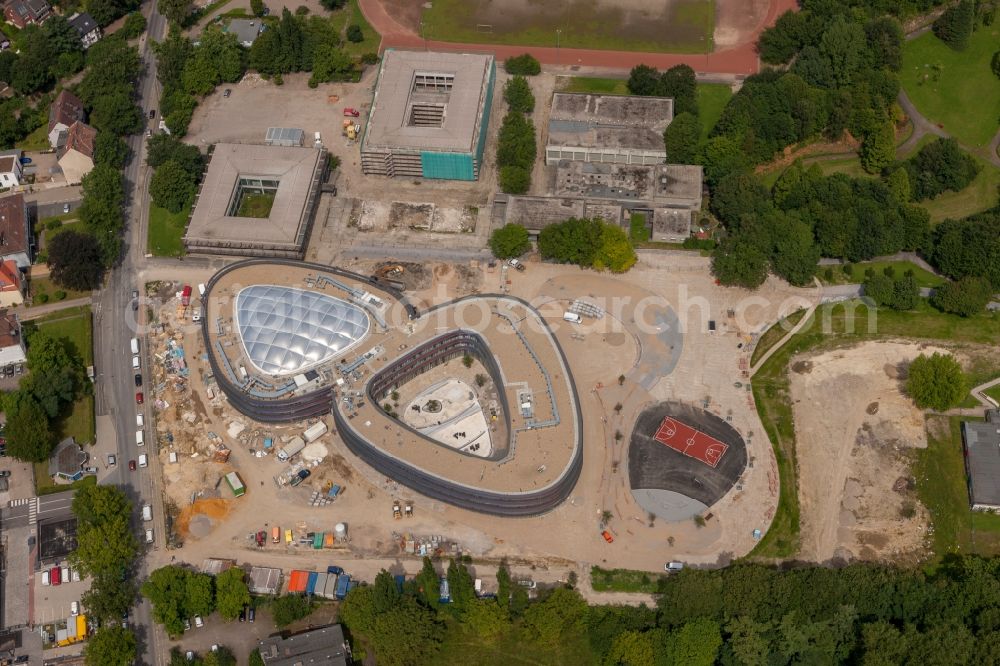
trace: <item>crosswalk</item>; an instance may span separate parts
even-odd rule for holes
[[[34,526],[37,520],[38,502],[37,498],[20,498],[11,500],[8,503],[8,507],[13,508],[27,505],[28,509],[28,526]]]

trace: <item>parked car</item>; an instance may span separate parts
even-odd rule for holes
[[[194,618],[194,623],[196,628],[201,628],[204,626],[204,622],[200,615],[196,615]]]
[[[61,584],[61,571],[60,567],[53,567],[50,571],[50,576],[52,586],[57,586]]]
[[[349,107],[343,108],[343,115],[346,117],[354,117],[356,118],[360,116],[360,112],[356,109]]]
[[[602,535],[604,539],[607,543],[611,543],[615,540],[614,539],[613,535],[607,530],[603,530]]]
[[[71,207],[69,203],[64,203],[63,208],[63,213],[65,214],[70,212]]]
[[[252,606],[248,608],[247,614],[247,618],[250,623],[256,622],[255,621],[255,610]]]
[[[75,616],[79,615],[80,611],[80,606],[78,601],[72,601],[70,610],[71,612],[71,616]]]
[[[49,586],[51,581],[50,572],[47,570],[42,572],[42,586]]]
[[[142,375],[140,374],[135,374],[134,377],[135,384],[138,388],[142,386]]]
[[[191,623],[189,619],[185,618],[184,623],[185,631],[189,631],[191,628]]]
[[[142,413],[141,412],[137,412],[136,417],[136,427],[139,428],[143,428],[144,426],[144,417]]]
[[[149,120],[150,119],[154,119],[156,114],[156,112],[154,109],[150,109],[148,113]]]
[[[141,391],[136,393],[135,397],[136,401],[136,403],[140,405],[143,404],[144,400],[144,396],[142,392]]]
[[[136,461],[134,460],[130,460],[128,466],[130,471],[135,471],[136,469]]]
[[[113,454],[108,454],[107,457],[107,463],[109,467],[114,466],[116,466],[116,456]]]
[[[666,572],[671,573],[676,573],[682,571],[684,568],[684,563],[677,561],[672,561],[665,564],[664,568]]]
[[[247,607],[245,604],[241,609],[239,615],[239,622],[244,622],[246,621],[247,613]]]
[[[226,88],[224,91],[224,95],[223,93],[224,98],[229,98],[232,92],[233,91],[229,88]]]
[[[10,470],[3,470],[1,471],[0,472],[0,478],[7,478],[11,476],[11,474]]]

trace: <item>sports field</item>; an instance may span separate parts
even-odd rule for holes
[[[657,3],[650,0],[569,0],[559,3],[541,3],[530,0],[511,0],[503,4],[486,0],[434,0],[421,16],[423,35],[427,39],[453,42],[488,43],[535,46],[683,53],[707,53],[712,51],[715,22],[715,0],[669,0]]]

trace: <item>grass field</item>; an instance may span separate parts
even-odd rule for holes
[[[513,629],[491,641],[449,620],[449,627],[439,653],[435,657],[434,663],[445,664],[475,664],[479,666],[575,666],[593,663],[593,653],[588,644],[585,630],[564,631],[559,640],[544,645],[523,635],[519,630]]]
[[[919,499],[930,511],[934,529],[932,539],[935,554],[939,557],[952,553],[995,555],[1000,553],[1000,515],[970,511],[961,434],[961,417],[928,417],[928,448],[918,451],[914,468]]]
[[[990,61],[1000,42],[1000,23],[989,27],[980,27],[973,35],[966,50],[959,52],[951,49],[930,32],[906,43],[900,77],[902,85],[910,99],[920,112],[931,121],[942,124],[944,129],[969,147],[980,148],[989,144],[1000,123],[1000,80],[991,73]]]
[[[256,194],[248,193],[243,195],[239,205],[238,216],[265,219],[269,216],[275,197],[275,193],[270,193]]]
[[[658,592],[660,582],[665,576],[642,571],[623,569],[617,569],[607,570],[593,565],[591,572],[591,579],[593,590],[600,592],[614,591],[621,592],[629,592],[654,593]]]
[[[185,251],[182,240],[190,213],[190,207],[185,207],[181,212],[174,214],[165,209],[151,204],[149,209],[148,230],[148,244],[147,251],[154,256],[163,256],[174,257],[183,256]]]
[[[54,284],[49,277],[30,278],[30,293],[34,300],[34,305],[41,305],[42,303],[38,301],[38,295],[45,294],[49,303],[56,302],[55,293],[62,290],[66,295],[62,300],[70,300],[83,297],[90,297],[91,291],[79,291],[64,288]]]
[[[996,385],[985,391],[985,394],[997,401],[1000,404],[1000,385]]]
[[[93,365],[93,335],[91,311],[89,305],[58,311],[34,321],[35,326],[56,337],[65,338],[87,366]],[[53,421],[53,427],[59,440],[72,435],[79,443],[93,443],[95,439],[94,399],[92,395],[83,395]]]
[[[55,484],[48,473],[48,462],[34,463],[34,474],[35,478],[36,494],[40,496],[57,493],[69,490],[76,490],[85,486],[92,485],[96,485],[96,476],[90,475],[85,476],[78,481],[71,484]]]
[[[577,77],[560,77],[556,88],[561,92],[630,95],[627,85],[627,81],[623,79],[592,77]]]
[[[442,41],[554,47],[683,53],[707,53],[712,51],[715,22],[715,0],[678,0],[669,16],[646,17],[645,21],[635,20],[637,16],[606,0],[585,2],[581,0],[558,3],[528,3],[514,7],[492,3],[488,0],[435,0],[422,14],[425,36],[429,39]]]
[[[949,218],[957,219],[987,210],[997,205],[1000,188],[1000,170],[982,160],[977,160],[982,168],[980,172],[970,185],[959,192],[946,192],[932,200],[927,200],[917,203],[930,213],[932,223],[937,223]]]
[[[868,308],[856,302],[821,307],[812,317],[812,321],[788,341],[764,363],[752,379],[752,389],[759,416],[773,446],[778,464],[780,481],[779,504],[770,529],[750,554],[754,557],[773,558],[792,558],[798,551],[799,519],[794,424],[788,375],[788,363],[793,356],[802,352],[881,337],[898,337],[969,342],[995,345],[1000,344],[1000,315],[986,314],[968,318],[940,313],[924,302],[913,312],[899,312],[878,309],[874,330],[869,330]],[[816,322],[828,321],[826,330]]]
[[[702,140],[706,139],[718,121],[732,96],[732,92],[730,86],[723,84],[699,83],[696,90],[700,121],[702,130],[701,136]]]
[[[805,314],[807,310],[803,309],[792,313],[768,329],[760,338],[757,343],[752,354],[750,363],[752,367],[767,351],[781,340],[802,318]]]
[[[825,284],[855,284],[863,282],[869,268],[880,274],[888,267],[893,267],[896,277],[901,277],[908,271],[912,271],[914,279],[919,287],[925,287],[934,288],[944,283],[946,279],[938,276],[908,261],[872,261],[853,264],[852,274],[849,276],[843,272],[843,266],[818,266],[816,276]],[[830,278],[826,269],[830,269]]]
[[[357,0],[349,0],[348,4],[341,10],[335,11],[329,19],[335,28],[343,37],[343,49],[352,56],[358,57],[366,53],[377,53],[381,38],[380,34],[369,24],[360,10]],[[346,39],[346,27],[356,23],[361,29],[365,39],[361,42],[355,43]]]

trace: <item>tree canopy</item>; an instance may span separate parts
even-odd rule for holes
[[[217,609],[222,618],[230,621],[236,619],[245,606],[250,604],[251,600],[243,570],[237,567],[231,567],[216,577],[216,599]]]
[[[944,411],[953,407],[961,402],[966,392],[966,381],[960,365],[951,355],[935,352],[930,356],[922,354],[912,361],[909,367],[906,388],[907,392],[919,408],[929,408],[939,411]]]
[[[609,224],[598,218],[570,218],[564,222],[547,226],[539,235],[538,246],[543,258],[563,263],[572,263],[584,267],[615,272],[625,272],[636,262],[636,256],[626,233],[619,227]]]
[[[184,632],[184,620],[197,615],[208,615],[213,609],[213,579],[209,575],[193,572],[182,567],[170,565],[154,570],[141,588],[142,594],[152,602],[154,619],[162,625],[169,635],[178,636]]]
[[[511,222],[502,227],[495,230],[491,235],[489,243],[494,256],[500,259],[507,259],[521,256],[531,248],[528,231],[522,226]]]
[[[168,160],[156,169],[150,181],[149,190],[153,203],[174,213],[179,212],[192,201],[196,192],[196,183],[191,174],[180,164],[172,160]]]
[[[522,113],[530,113],[534,111],[535,105],[535,99],[527,80],[524,76],[516,75],[509,79],[503,89],[504,98],[510,110]]]
[[[980,171],[980,167],[974,158],[962,150],[954,138],[939,138],[920,149],[915,156],[899,164],[897,168],[905,169],[909,178],[912,200],[917,201],[934,198],[946,191],[959,191],[968,186]]]
[[[47,247],[48,263],[51,279],[60,286],[79,291],[97,289],[103,283],[104,265],[100,247],[95,237],[89,233],[67,230],[50,238]]]
[[[507,58],[504,62],[505,71],[509,74],[514,75],[519,75],[532,76],[540,74],[541,68],[539,61],[530,54],[526,53],[519,56],[512,56]]]
[[[85,665],[90,666],[130,666],[137,657],[137,640],[133,632],[116,624],[112,624],[108,626],[101,626],[97,631],[86,643],[84,647]]]
[[[993,287],[986,278],[978,277],[964,277],[958,281],[946,283],[935,290],[931,300],[932,305],[945,312],[955,314],[966,317],[982,313],[993,296]]]

